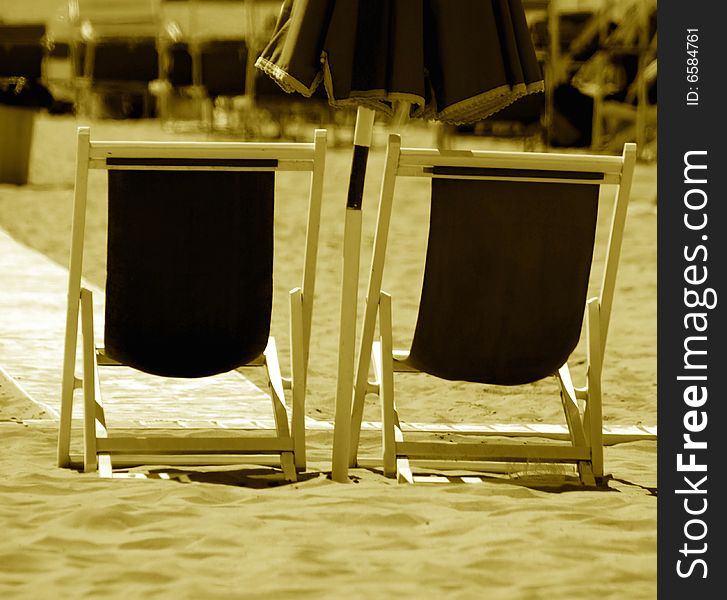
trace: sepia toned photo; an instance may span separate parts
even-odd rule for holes
[[[657,597],[657,365],[657,0],[0,0],[0,595],[4,598],[329,598],[648,599]],[[708,573],[698,549],[679,556],[677,546],[668,563],[683,579]],[[697,339],[687,343],[688,376],[706,359]],[[685,170],[697,191],[706,158],[693,153]],[[697,549],[708,525],[675,525]],[[694,270],[694,299],[717,306]],[[695,445],[707,419],[696,412],[687,423]],[[707,192],[688,193],[694,224]],[[690,264],[701,265],[707,253],[690,245]],[[701,407],[696,384],[688,406]]]

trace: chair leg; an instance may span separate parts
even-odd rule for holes
[[[579,409],[577,395],[572,380],[568,364],[567,362],[557,371],[557,378],[560,385],[562,405],[572,444],[577,447],[587,445],[586,439],[586,435],[583,428],[581,413]]]
[[[64,348],[63,370],[61,396],[61,402],[57,448],[57,463],[59,467],[67,467],[70,463],[70,444],[74,396],[77,380],[75,375],[76,353],[77,349],[76,342],[78,327],[78,303],[76,299],[75,306],[70,307],[67,317]]]
[[[294,444],[295,466],[297,470],[302,471],[306,470],[306,457],[305,404],[306,383],[305,354],[306,350],[304,340],[303,313],[303,304],[302,291],[299,287],[290,292],[290,325],[292,390],[292,416],[291,421],[292,435]]]
[[[385,476],[393,478],[396,474],[396,450],[395,429],[398,424],[397,421],[394,400],[392,353],[391,308],[391,298],[388,294],[381,292],[379,303],[379,314],[380,342],[373,345],[374,365],[379,383],[382,417],[382,435],[383,467]]]
[[[94,343],[93,354],[94,384],[95,406],[95,433],[97,439],[108,438],[108,432],[104,409],[98,368],[97,349]],[[113,478],[113,467],[110,453],[99,452],[97,448],[97,466],[100,478]]]
[[[396,461],[397,479],[399,483],[405,483],[414,484],[414,478],[409,459],[405,457],[398,457]],[[401,430],[399,425],[398,416],[396,418],[396,424],[395,433],[397,441],[403,441],[403,437],[401,435]]]
[[[284,403],[284,388],[278,360],[277,350],[274,338],[270,337],[266,348],[264,352],[265,360],[265,364],[268,376],[270,392],[272,402],[277,434],[279,438],[290,438],[287,413]],[[280,453],[281,468],[287,481],[297,481],[293,452],[286,452]]]
[[[96,389],[95,349],[93,321],[92,294],[90,290],[83,288],[81,292],[81,314],[83,373],[84,425],[84,472],[96,471],[97,467],[96,421],[97,406],[95,393]]]
[[[364,313],[359,344],[359,355],[354,381],[354,394],[351,411],[349,466],[356,465],[365,398],[368,390],[368,379],[371,360],[371,349],[374,338],[375,329],[388,237],[389,224],[391,216],[400,144],[398,138],[391,136],[387,149],[386,162],[379,202],[379,213],[377,219],[377,228],[374,240],[371,268],[364,308]]]
[[[396,474],[396,461],[394,431],[394,409],[391,400],[391,394],[389,389],[384,391],[383,381],[384,373],[382,345],[380,341],[375,341],[372,346],[372,362],[376,379],[379,383],[379,396],[381,404],[382,426],[381,437],[382,435],[382,452],[384,476],[393,478]]]
[[[602,416],[601,376],[602,366],[602,350],[600,330],[600,307],[596,298],[589,300],[587,307],[587,367],[588,399],[584,419],[589,442],[591,447],[593,473],[597,481],[604,476],[603,449]]]
[[[382,411],[382,446],[384,475],[388,477],[396,477],[399,482],[415,483],[408,458],[398,456],[397,443],[404,441],[394,400],[394,381],[391,303],[391,296],[381,291],[379,305],[380,342],[374,342],[372,355],[376,377],[379,383],[379,393]]]
[[[557,376],[561,389],[561,398],[563,405],[566,420],[571,438],[571,441],[574,447],[583,447],[587,446],[589,437],[584,430],[582,420],[578,406],[576,394],[572,381],[568,365],[567,363],[559,369]],[[585,485],[591,486],[595,485],[595,481],[591,464],[585,461],[580,461],[577,466],[579,475],[581,482]]]
[[[77,160],[74,191],[71,250],[68,285],[68,300],[66,316],[60,418],[57,451],[57,462],[59,467],[66,467],[70,465],[70,440],[72,425],[72,413],[74,398],[74,392],[79,383],[75,375],[81,281],[88,172],[87,164],[90,148],[90,133],[88,128],[79,128],[77,136]]]
[[[297,472],[295,466],[294,457],[292,452],[281,452],[281,469],[283,473],[285,480],[291,482],[297,482]]]

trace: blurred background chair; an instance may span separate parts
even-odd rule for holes
[[[641,2],[634,0],[524,0],[523,5],[531,8],[531,29],[535,46],[543,60],[546,85],[546,104],[544,112],[544,125],[547,146],[589,148],[598,152],[609,151],[618,152],[625,141],[636,142],[641,158],[646,158],[655,132],[655,108],[656,95],[655,78],[647,81],[648,68],[655,58],[656,40],[656,3],[652,0]],[[616,103],[633,106],[633,127],[616,132],[613,127],[619,122]]]
[[[160,4],[163,24],[159,39],[160,71],[159,79],[152,86],[159,100],[159,115],[165,126],[178,129],[199,127],[203,130],[241,134],[247,137],[261,137],[261,123],[272,120],[258,105],[256,89],[260,73],[253,67],[257,53],[270,36],[279,7],[277,0],[162,0]]]
[[[161,23],[157,0],[125,0],[117,2],[109,2],[105,0],[69,0],[68,15],[71,31],[70,52],[76,92],[76,109],[78,113],[109,117],[154,116],[153,98],[149,90],[149,83],[159,76],[157,41]]]

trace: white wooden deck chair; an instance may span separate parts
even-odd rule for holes
[[[398,136],[389,137],[361,341],[351,421],[350,464],[355,465],[365,395],[372,392],[381,396],[383,428],[383,466],[385,474],[413,481],[410,459],[473,463],[575,463],[583,483],[592,484],[604,476],[601,404],[601,373],[635,158],[635,144],[626,144],[622,156],[602,156],[517,152],[460,151],[452,152],[422,149],[401,149]],[[394,400],[394,375],[396,371],[423,372],[445,379],[497,385],[527,384],[553,375],[558,379],[570,442],[508,443],[466,443],[405,441]],[[423,285],[414,336],[409,353],[392,348],[391,297],[381,289],[396,180],[405,176],[432,178],[430,227]],[[601,283],[595,296],[586,299],[594,249],[600,187],[610,185],[617,187]],[[585,311],[587,375],[583,386],[574,386],[567,362],[580,340]],[[377,312],[381,337],[372,346]],[[368,380],[372,351],[376,377],[373,383]],[[495,435],[509,437],[509,430],[499,427]]]
[[[79,462],[70,452],[74,390],[83,390],[83,470],[111,474],[113,465],[202,465],[246,462],[244,456],[279,457],[285,478],[292,481],[306,467],[304,405],[326,142],[326,131],[316,131],[314,143],[163,142],[91,141],[89,128],[79,128],[57,464],[63,467]],[[100,394],[99,367],[117,368],[118,364],[163,377],[204,377],[248,366],[265,367],[276,428],[272,435],[180,435],[151,436],[147,429],[117,436],[107,424]],[[275,174],[279,171],[308,171],[311,175],[301,285],[290,291],[291,376],[282,377],[274,339],[269,335],[271,322]],[[81,287],[89,169],[108,170],[108,239],[104,347],[95,347],[91,290]],[[82,342],[82,377],[75,377],[79,310]]]

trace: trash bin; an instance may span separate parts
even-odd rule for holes
[[[29,167],[31,146],[36,109],[31,108],[12,106],[0,103],[0,183],[8,183],[22,185],[27,184]]]
[[[0,24],[0,183],[10,183],[22,185],[28,182],[28,171],[35,115],[38,110],[50,108],[53,100],[52,96],[42,82],[42,62],[46,50],[45,39],[46,27],[44,23],[32,23],[28,24]]]

